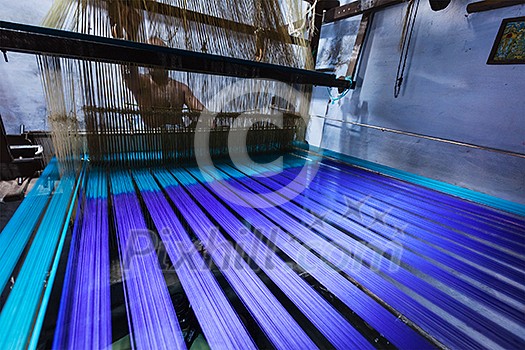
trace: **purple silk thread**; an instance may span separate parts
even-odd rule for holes
[[[142,170],[133,174],[147,207],[169,255],[173,263],[180,281],[196,315],[207,341],[211,348],[222,349],[255,349],[256,347],[247,331],[216,280],[199,253],[180,222],[173,212],[151,174]]]
[[[132,344],[138,349],[182,349],[186,348],[172,302],[162,273],[151,237],[147,233],[147,227],[141,212],[140,204],[135,194],[130,175],[123,171],[115,171],[111,176],[113,206],[123,279],[127,297],[128,317],[132,326]]]
[[[105,174],[95,169],[90,172],[88,177],[82,223],[78,226],[79,213],[74,228],[64,288],[53,348],[58,349],[90,349],[94,348],[101,349],[111,346],[110,278],[108,234],[108,216],[106,182]]]

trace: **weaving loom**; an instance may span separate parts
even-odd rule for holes
[[[104,349],[108,348],[157,349],[209,348],[216,349],[373,349],[520,348],[525,346],[524,212],[502,211],[390,177],[299,147],[307,126],[309,87],[292,81],[248,79],[237,71],[224,74],[163,69],[160,74],[189,88],[191,94],[204,108],[165,103],[171,97],[159,96],[157,104],[141,102],[141,96],[157,97],[158,85],[140,85],[162,66],[131,61],[79,59],[73,55],[40,55],[39,59],[56,156],[51,161],[0,236],[0,348]],[[280,1],[245,0],[232,2],[198,1],[57,0],[45,23],[53,35],[65,30],[94,43],[102,38],[112,45],[138,43],[153,56],[183,50],[185,54],[202,53],[301,70],[312,70],[312,58],[305,39],[307,27],[291,36],[285,24],[298,18],[294,0],[285,9]],[[150,45],[151,38],[161,38],[161,45]]]

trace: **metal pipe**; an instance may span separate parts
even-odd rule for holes
[[[312,117],[348,124],[379,130],[383,132],[388,132],[414,137],[460,146],[469,148],[476,149],[498,153],[516,157],[525,159],[525,154],[491,147],[483,146],[465,142],[453,140],[432,136],[389,128],[373,125],[356,122],[340,120],[338,119],[328,118],[316,115],[312,115]]]

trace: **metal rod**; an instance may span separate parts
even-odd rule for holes
[[[387,132],[425,139],[470,148],[493,152],[507,155],[525,159],[525,154],[501,149],[484,146],[458,141],[448,139],[410,132],[394,129],[373,125],[356,122],[340,120],[316,115],[312,115],[312,117],[348,124],[379,130],[383,132]]]
[[[308,84],[321,86],[349,88],[349,81],[337,79],[334,75],[290,67],[222,56],[202,53],[122,40],[47,28],[32,26],[10,22],[0,21],[0,50],[8,50],[17,52],[46,55],[92,61],[98,61],[112,63],[133,63],[143,66],[155,66],[167,69],[189,72],[246,78],[271,79],[293,84]]]

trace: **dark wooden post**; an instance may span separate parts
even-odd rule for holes
[[[310,43],[313,57],[314,61],[314,65],[316,63],[319,43],[321,28],[323,21],[323,17],[324,11],[337,7],[341,4],[336,0],[318,0],[316,4],[314,16],[315,16],[314,21],[314,33]],[[312,4],[315,2],[312,0],[305,0]]]

